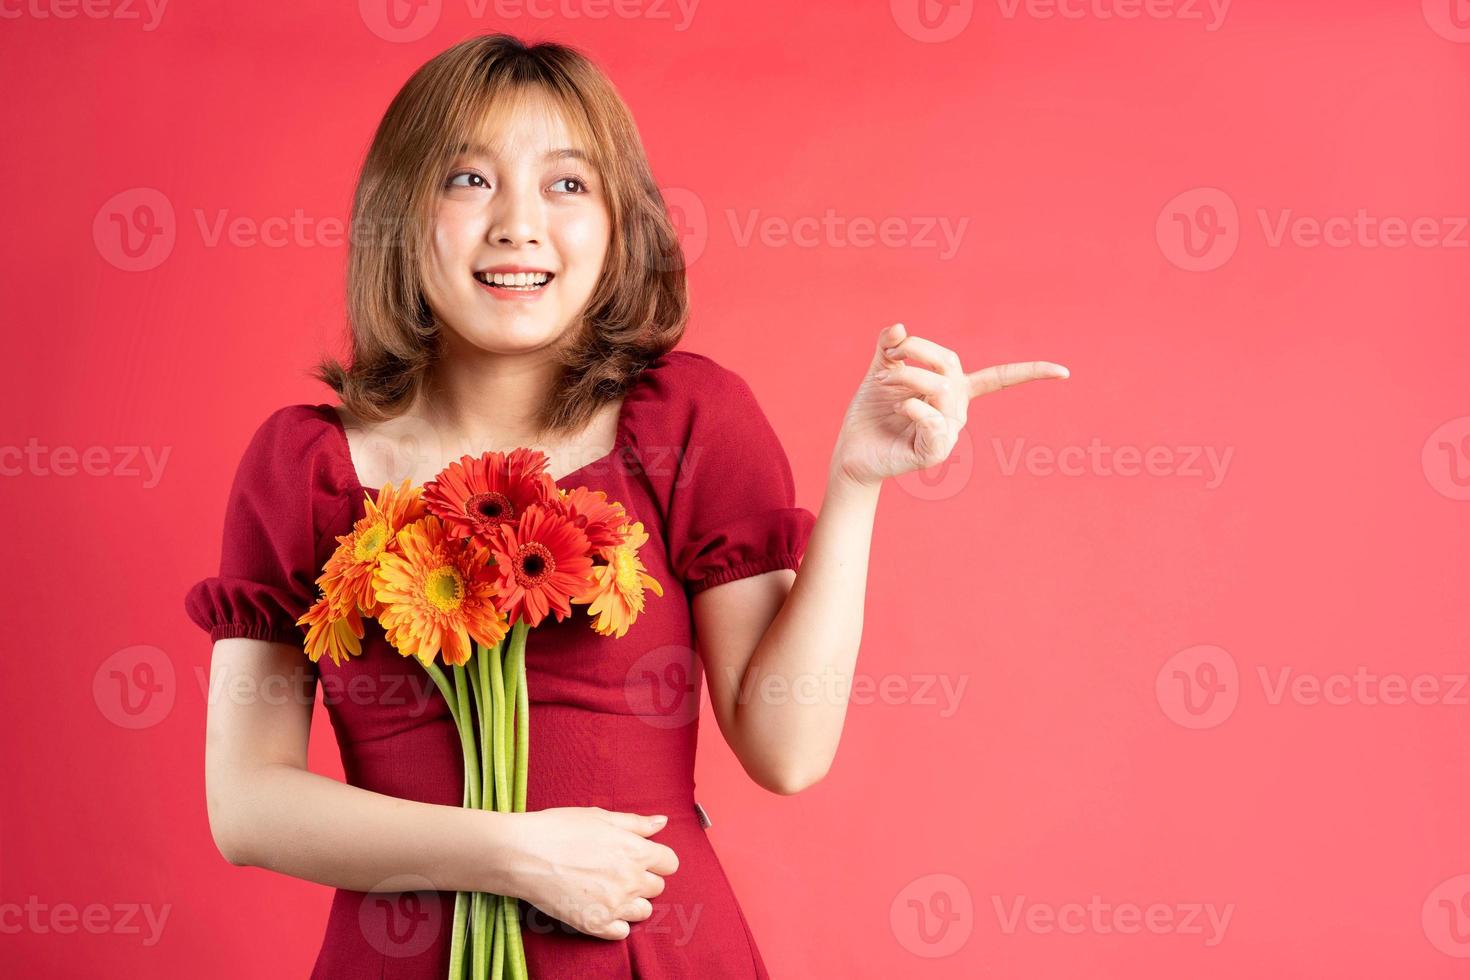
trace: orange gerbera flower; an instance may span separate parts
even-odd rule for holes
[[[644,586],[660,597],[664,594],[661,584],[648,572],[636,553],[649,538],[640,521],[621,528],[620,542],[610,550],[608,563],[594,566],[591,585],[585,592],[571,601],[578,603],[589,603],[588,615],[595,617],[592,628],[604,636],[622,637],[645,608]]]
[[[305,651],[312,662],[318,662],[325,652],[337,666],[348,657],[362,654],[360,641],[364,634],[360,612],[355,604],[350,604],[344,609],[334,608],[330,597],[323,595],[296,624],[308,626],[304,643]]]
[[[444,520],[451,535],[457,538],[475,536],[483,543],[490,543],[498,526],[504,522],[516,523],[530,506],[550,503],[558,489],[545,471],[548,461],[543,452],[519,447],[509,453],[487,452],[478,458],[467,455],[447,467],[424,487],[424,499],[429,511]]]
[[[473,541],[460,542],[450,537],[442,521],[430,514],[398,531],[394,549],[383,555],[372,579],[382,608],[377,618],[391,644],[404,656],[414,656],[428,664],[441,652],[448,665],[464,665],[473,651],[471,639],[487,646],[497,645],[509,630],[509,623],[496,607],[493,571],[487,565],[487,549]]]
[[[319,584],[338,609],[354,604],[365,615],[372,617],[378,614],[378,604],[373,591],[372,575],[400,529],[424,516],[426,511],[421,488],[411,486],[406,478],[401,486],[386,485],[378,492],[376,500],[367,498],[364,517],[355,522],[351,533],[335,537],[339,545],[325,565]]]
[[[530,627],[537,627],[552,610],[560,621],[571,615],[570,598],[585,590],[592,563],[587,535],[562,513],[552,507],[533,505],[523,513],[518,523],[501,523],[489,548],[496,564],[500,607],[512,622],[522,618]]]
[[[560,499],[569,519],[587,534],[591,547],[606,557],[606,552],[616,547],[624,539],[620,529],[627,521],[627,515],[621,503],[609,501],[604,491],[579,487],[572,490],[559,490]]]

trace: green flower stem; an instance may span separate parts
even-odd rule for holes
[[[466,785],[471,808],[480,808],[481,790],[481,781],[473,777],[480,769],[477,749],[471,728],[470,689],[471,685],[467,682],[467,672],[463,666],[455,666],[453,670],[455,679],[455,694],[459,707],[457,718],[462,750],[465,759]]]
[[[477,980],[484,977],[488,971],[489,951],[485,944],[490,937],[484,927],[486,894],[478,891],[472,894],[469,915],[472,951],[471,976]],[[470,670],[460,666],[454,666],[462,717],[470,718],[470,692],[474,694],[477,716],[482,727],[486,709],[478,680],[478,665],[473,661],[483,659],[485,649],[477,644],[477,656],[472,658]],[[467,772],[475,773],[475,777],[471,782],[471,808],[483,809],[484,797],[493,793],[493,784],[484,784],[482,777],[482,762],[474,738],[466,724],[461,733],[462,744]]]
[[[469,721],[462,709],[461,697],[463,693],[458,685],[453,685],[435,662],[419,660],[445,699],[461,740],[462,753],[466,754],[461,806],[470,807],[472,792],[477,796],[479,787],[475,777],[475,766],[471,765],[468,754],[473,744],[470,740]],[[462,980],[464,971],[465,943],[470,902],[470,892],[457,891],[454,906],[449,975],[450,980]],[[464,699],[463,707],[467,709],[468,701]],[[462,676],[462,669],[456,677]]]
[[[493,708],[493,723],[482,734],[491,737],[492,744],[493,767],[487,769],[487,778],[493,778],[495,787],[495,810],[509,812],[511,808],[511,799],[505,761],[506,739],[506,727],[503,720],[506,712],[506,707],[502,662],[503,641],[482,666],[482,682],[490,692]]]
[[[512,812],[524,812],[526,807],[526,789],[528,776],[529,732],[529,701],[526,668],[525,647],[529,628],[524,621],[518,619],[511,632],[506,668],[508,701],[513,707],[507,714],[507,741],[513,745],[507,756],[512,774]],[[517,900],[511,895],[505,901],[507,952],[511,962],[510,971],[511,980],[529,980],[527,965],[519,921]]]
[[[469,916],[473,948],[473,953],[470,969],[471,980],[484,977],[488,955],[485,945],[485,937],[480,927],[483,916],[483,909],[488,897],[484,892],[472,892]]]
[[[489,693],[493,708],[490,721],[481,735],[490,737],[492,764],[487,768],[486,781],[493,779],[495,788],[494,809],[501,812],[510,812],[511,804],[506,758],[506,729],[503,721],[507,708],[504,688],[502,660],[505,643],[504,638],[481,665],[481,684]],[[491,980],[500,980],[503,973],[505,947],[504,936],[503,896],[498,896],[492,900],[489,912],[494,918],[493,930],[498,939],[492,959]]]
[[[436,663],[432,661],[426,662],[415,657],[434,682],[445,699],[452,717],[458,727],[460,723],[460,716],[457,699],[453,688],[450,682]]]
[[[505,940],[503,928],[503,916],[499,913],[504,901],[504,896],[492,895],[487,903],[491,913],[493,923],[492,927],[495,940],[495,954],[492,958],[490,980],[503,980],[505,964]]]

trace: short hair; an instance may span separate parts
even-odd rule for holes
[[[351,413],[368,421],[385,421],[406,412],[422,389],[428,370],[443,353],[441,329],[426,301],[419,277],[432,245],[434,218],[448,170],[463,146],[474,143],[492,109],[504,108],[531,89],[551,97],[598,172],[610,213],[611,237],[603,272],[580,317],[554,351],[564,370],[537,415],[540,434],[581,431],[602,404],[620,397],[645,366],[677,345],[689,317],[685,264],[678,236],[652,174],[633,117],[609,79],[581,51],[553,41],[529,45],[506,33],[493,33],[460,41],[421,66],[396,94],[379,124],[361,170],[353,199],[347,280],[350,362],[345,365],[329,355],[318,362],[313,376],[331,386]]]

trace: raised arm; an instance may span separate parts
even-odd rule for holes
[[[845,719],[861,636],[870,545],[880,487],[886,478],[937,465],[949,456],[965,423],[970,399],[1032,380],[1068,378],[1066,367],[1043,361],[1003,364],[967,372],[954,352],[922,337],[909,336],[901,323],[881,330],[870,365],[845,415],[828,470],[825,497],[798,571],[783,569],[718,585],[694,596],[693,610],[713,708],[722,732],[751,778],[770,791],[796,793],[825,777],[835,756]]]

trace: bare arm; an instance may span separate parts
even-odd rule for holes
[[[852,486],[833,476],[799,571],[783,569],[716,586],[693,597],[695,623],[706,665],[711,701],[721,731],[751,778],[769,791],[785,794],[798,792],[823,778],[834,759],[844,722],[862,633],[864,598],[878,487]]]
[[[825,777],[835,756],[845,719],[861,637],[870,543],[882,480],[930,467],[948,458],[966,421],[970,399],[1029,381],[1069,376],[1066,367],[1042,361],[1002,364],[967,373],[954,352],[895,325],[882,330],[867,371],[845,415],[829,468],[825,497],[799,571],[781,570],[718,585],[694,596],[693,609],[712,702],[721,731],[753,780],[776,793],[796,793]]]
[[[314,693],[299,648],[251,639],[223,639],[214,645],[206,734],[206,790],[210,827],[219,850],[232,864],[256,866],[330,886],[360,891],[403,890],[401,875],[421,876],[443,891],[478,890],[507,895],[511,885],[516,815],[404,800],[356,787],[310,771],[305,767]]]
[[[355,787],[306,769],[314,690],[298,647],[249,639],[224,639],[214,644],[206,736],[206,795],[211,830],[218,849],[233,865],[256,866],[329,886],[364,892],[421,890],[478,891],[518,897],[587,934],[606,939],[626,938],[630,924],[653,914],[649,898],[662,894],[664,876],[677,871],[678,859],[671,847],[649,839],[666,825],[656,817],[587,807],[563,807],[523,813],[503,813],[406,800]]]

